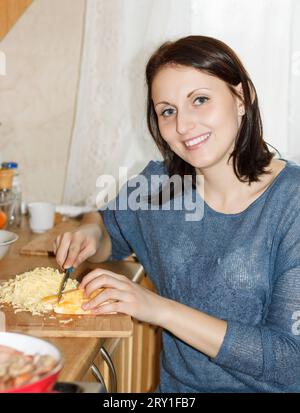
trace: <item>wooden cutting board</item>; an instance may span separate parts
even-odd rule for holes
[[[74,230],[80,225],[79,221],[72,220],[68,220],[68,221],[58,224],[50,230],[42,234],[38,234],[33,235],[33,239],[21,248],[20,254],[27,255],[34,255],[47,256],[53,252],[53,243],[57,237],[57,236],[66,232]]]
[[[1,309],[2,313],[2,331],[23,333],[40,337],[127,337],[131,336],[133,331],[133,323],[130,316],[122,314],[100,315],[95,316],[83,315],[80,316],[55,314],[55,319],[51,312],[42,316],[34,316],[29,312],[19,312],[15,314],[13,309],[9,306],[5,306]],[[3,313],[5,316],[5,323],[3,320]],[[67,322],[62,324],[60,321]]]
[[[75,316],[55,314],[56,319],[50,318],[51,313],[41,316],[34,316],[27,312],[19,312],[15,314],[13,308],[9,306],[5,306],[0,309],[5,315],[5,324],[0,318],[0,328],[13,332],[18,332],[41,337],[57,338],[62,337],[92,337],[96,338],[113,337],[128,337],[132,335],[133,327],[131,317],[123,314],[102,315],[94,316],[85,315]],[[19,241],[12,246],[9,256],[5,257],[0,263],[0,282],[37,267],[46,266],[58,268],[54,258],[48,257],[48,250],[52,251],[52,244],[57,235],[75,229],[80,223],[76,220],[70,220],[59,224],[46,233],[40,235],[32,234],[27,229],[22,228],[19,233],[20,237]],[[101,267],[106,269],[127,275],[131,280],[140,273],[140,265],[130,262],[109,262],[107,263],[101,263]],[[79,280],[84,275],[99,266],[99,264],[83,263],[76,269],[77,273],[73,276]],[[21,247],[22,254],[28,254],[30,255],[19,257],[20,247]],[[58,322],[72,320],[65,324]],[[19,248],[18,242],[22,243]],[[26,245],[23,244],[28,241]]]

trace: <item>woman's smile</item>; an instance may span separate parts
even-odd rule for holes
[[[187,150],[194,150],[205,144],[208,140],[211,135],[211,132],[207,132],[209,133],[202,134],[193,138],[189,139],[184,141],[185,146]]]
[[[207,73],[198,70],[194,68],[179,66],[168,66],[161,69],[154,78],[152,88],[152,97],[158,121],[159,129],[162,137],[167,143],[173,152],[196,168],[206,168],[227,162],[229,156],[233,149],[239,128],[241,119],[238,114],[242,103],[232,92],[224,81]]]

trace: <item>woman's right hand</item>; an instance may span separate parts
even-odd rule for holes
[[[80,227],[75,231],[71,232],[67,232],[58,236],[55,241],[53,247],[54,252],[56,255],[56,259],[61,268],[77,267],[84,261],[96,253],[100,245],[100,241],[102,234],[102,232],[99,225],[95,224],[87,224]]]

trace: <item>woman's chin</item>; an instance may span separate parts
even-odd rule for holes
[[[190,165],[196,169],[200,169],[199,170],[208,168],[214,165],[214,160],[212,159],[204,158],[202,159],[198,159],[192,160],[190,159],[186,160]]]
[[[175,152],[179,157],[193,167],[197,169],[209,168],[210,167],[216,164],[217,160],[216,158],[203,153],[199,156],[199,154],[194,153],[188,154],[188,156],[184,153]]]

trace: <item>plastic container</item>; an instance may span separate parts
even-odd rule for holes
[[[12,184],[14,173],[14,171],[9,169],[5,169],[1,168],[0,171],[0,190],[6,189],[10,189],[12,188]]]
[[[3,170],[12,171],[13,175],[11,187],[12,191],[15,195],[15,202],[14,209],[12,215],[10,219],[10,226],[20,226],[22,213],[22,197],[21,182],[20,175],[18,167],[18,163],[14,162],[2,162],[2,166]]]
[[[9,189],[0,189],[0,229],[5,229],[11,226],[12,217],[14,212],[15,206],[15,194]]]

